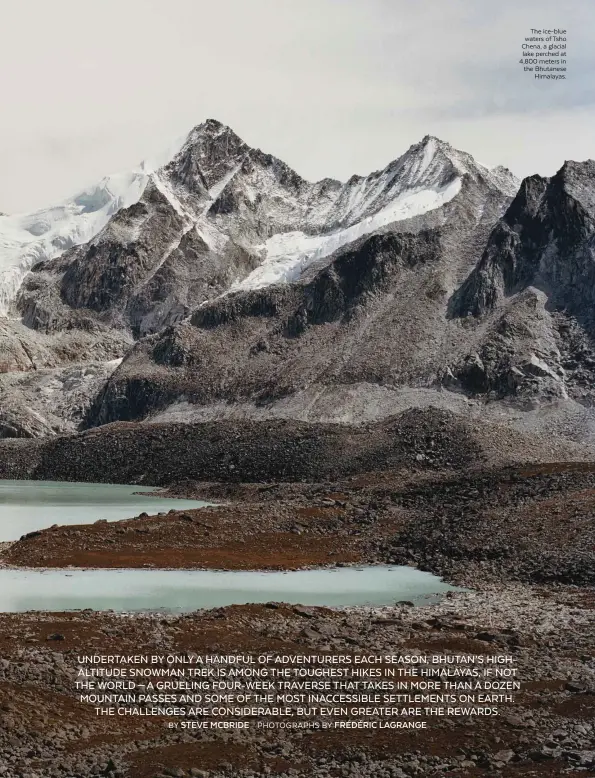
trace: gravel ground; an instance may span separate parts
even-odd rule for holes
[[[500,431],[490,439],[485,429],[436,412],[414,412],[391,424],[355,427],[277,422],[263,425],[117,426],[44,443],[16,441],[1,447],[0,473],[5,477],[65,478],[165,484],[171,495],[195,496],[226,504],[87,526],[50,528],[0,548],[4,565],[150,566],[256,568],[285,568],[368,561],[414,564],[474,590],[450,594],[437,604],[335,610],[295,607],[279,604],[238,606],[183,615],[123,615],[95,612],[0,614],[0,775],[4,778],[164,778],[422,778],[426,776],[579,778],[595,771],[595,592],[593,588],[595,463],[572,461],[570,449],[558,461],[536,464],[527,438],[515,441]],[[426,730],[340,731],[171,731],[161,719],[96,717],[92,708],[77,702],[72,685],[80,653],[153,652],[261,652],[512,654],[523,686],[514,703],[503,707],[497,717],[433,719]]]
[[[115,423],[83,433],[44,440],[0,441],[0,478],[15,478],[166,485],[182,481],[254,482],[318,482],[376,470],[413,469],[424,472],[476,470],[516,463],[551,461],[595,461],[595,450],[561,439],[545,440],[541,437],[430,407],[410,410],[383,421],[367,424],[327,424],[292,421],[223,421],[192,424],[149,424]]]
[[[84,612],[65,614],[0,614],[0,721],[0,769],[3,776],[125,776],[147,778],[166,775],[217,778],[364,776],[386,778],[394,776],[583,776],[595,767],[593,716],[595,712],[595,596],[575,587],[517,585],[505,587],[491,586],[480,592],[454,593],[439,604],[418,608],[401,605],[375,609],[361,608],[338,611],[286,606],[238,606],[182,616],[130,616]],[[176,733],[166,729],[162,720],[95,716],[91,706],[79,704],[72,693],[75,669],[80,653],[189,652],[258,652],[264,650],[290,653],[327,652],[512,654],[522,686],[514,703],[500,708],[498,717],[433,719],[425,731],[365,732],[296,732],[256,730]]]

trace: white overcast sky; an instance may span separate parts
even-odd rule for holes
[[[504,164],[520,175],[553,173],[565,159],[595,158],[595,2],[591,0],[395,0],[103,0],[0,0],[0,211],[15,212],[53,204],[113,172],[127,169],[169,146],[171,141],[210,116],[229,124],[246,141],[280,157],[308,179],[343,178],[381,168],[426,134],[434,134],[469,152],[486,165]],[[561,26],[568,30],[568,81],[555,83],[537,82],[518,65],[521,44],[530,27]]]

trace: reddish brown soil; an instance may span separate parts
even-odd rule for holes
[[[343,507],[306,506],[280,502],[215,507],[183,511],[116,522],[50,528],[13,544],[2,556],[6,564],[34,567],[83,567],[122,568],[155,567],[184,569],[203,568],[250,569],[295,569],[307,566],[356,562],[366,558],[372,532],[357,530],[358,534],[351,534],[354,526]],[[388,534],[396,530],[395,520],[387,519],[374,527],[374,534]]]
[[[61,753],[79,756],[105,748],[122,749],[127,778],[153,778],[168,768],[220,770],[225,764],[228,776],[242,768],[273,775],[296,768],[306,775],[321,756],[345,763],[358,750],[380,761],[418,752],[447,760],[455,754],[491,754],[511,747],[524,761],[509,764],[499,774],[508,778],[575,778],[586,773],[573,770],[565,760],[533,761],[526,753],[541,746],[556,727],[594,720],[595,698],[591,689],[574,694],[566,689],[565,660],[593,654],[593,638],[576,632],[553,643],[547,632],[521,631],[518,651],[529,658],[526,667],[542,667],[524,680],[515,703],[515,715],[529,715],[537,726],[519,725],[510,718],[436,721],[425,731],[321,731],[299,740],[290,760],[273,750],[280,737],[274,729],[243,740],[220,733],[173,743],[163,721],[132,718],[98,718],[70,692],[38,674],[38,665],[24,663],[23,652],[35,652],[43,658],[58,653],[72,666],[81,653],[142,653],[167,644],[167,651],[212,653],[263,652],[303,653],[331,639],[339,641],[346,652],[365,646],[379,634],[395,635],[390,649],[479,654],[496,651],[495,644],[479,639],[486,623],[452,623],[447,627],[416,610],[406,619],[401,611],[355,624],[348,615],[331,610],[249,605],[166,618],[156,616],[128,618],[88,612],[65,614],[0,614],[0,659],[8,659],[14,678],[0,681],[0,730],[13,738],[51,744],[56,733],[72,726],[73,734]],[[464,546],[472,549],[487,538],[498,538],[516,552],[524,546],[550,553],[557,548],[580,555],[591,542],[595,493],[592,466],[546,465],[521,471],[501,471],[487,487],[478,480],[448,476],[435,483],[424,477],[417,481],[427,491],[408,503],[401,499],[409,484],[397,473],[370,474],[327,485],[264,485],[211,486],[212,497],[237,501],[228,505],[92,525],[49,529],[11,545],[1,561],[35,567],[68,566],[275,569],[378,559],[378,546],[424,518],[430,519],[413,551],[432,541],[434,525],[448,512]],[[595,606],[592,589],[540,584],[535,589],[554,620],[558,603],[591,612]],[[486,763],[451,773],[445,769],[439,774],[483,778],[495,773]],[[43,770],[48,764],[40,758],[23,767],[24,771]],[[341,765],[328,771],[331,778],[343,778]],[[474,518],[460,528],[459,516]],[[442,554],[443,538],[435,546]]]
[[[357,562],[362,556],[355,551],[334,551],[332,541],[309,538],[298,543],[292,535],[264,534],[254,538],[254,547],[246,548],[243,544],[231,542],[224,547],[190,548],[145,548],[123,545],[116,549],[79,550],[62,547],[43,549],[33,549],[31,554],[22,546],[5,556],[5,560],[12,564],[34,567],[63,567],[72,566],[84,568],[133,568],[148,567],[180,569],[195,569],[202,568],[240,570],[255,570],[262,569],[279,570],[296,569],[306,566],[327,564],[331,562]]]
[[[592,463],[552,463],[472,474],[413,474],[398,470],[364,473],[330,484],[186,484],[172,492],[223,500],[228,504],[109,523],[51,528],[17,541],[0,555],[0,562],[10,565],[40,567],[144,567],[246,569],[295,569],[300,567],[365,562],[412,563],[467,585],[477,584],[468,578],[471,563],[487,558],[491,564],[470,574],[495,579],[589,583],[593,580],[592,556],[595,552],[595,477]]]

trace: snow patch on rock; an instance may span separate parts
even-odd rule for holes
[[[25,276],[34,264],[55,258],[71,247],[87,243],[97,235],[117,212],[137,203],[141,198],[149,180],[153,180],[156,185],[175,207],[179,206],[172,191],[156,172],[178,152],[185,138],[177,138],[163,153],[143,162],[131,171],[110,175],[57,206],[41,209],[29,214],[0,215],[0,317],[8,316],[9,308]]]
[[[232,285],[230,292],[254,289],[276,283],[286,283],[294,281],[313,263],[331,254],[343,246],[398,221],[420,215],[443,205],[454,197],[461,190],[461,179],[457,178],[444,187],[436,189],[426,189],[407,191],[397,196],[395,200],[374,214],[363,219],[352,226],[322,235],[308,235],[301,231],[282,233],[273,236],[259,249],[264,252],[265,258],[262,264],[243,280]]]
[[[247,146],[228,128],[212,119],[193,129],[183,143],[179,140],[165,154],[129,173],[113,175],[55,208],[44,209],[31,214],[0,217],[0,316],[6,316],[26,273],[38,262],[53,259],[66,250],[93,240],[117,212],[140,201],[150,181],[185,221],[185,232],[194,227],[214,253],[223,255],[230,240],[263,263],[245,278],[238,278],[228,291],[236,291],[295,281],[314,262],[328,256],[341,247],[396,222],[438,209],[458,195],[465,179],[483,179],[504,192],[514,194],[519,183],[506,169],[487,170],[470,156],[429,135],[383,169],[365,177],[354,176],[344,183],[327,179],[314,183],[306,182],[277,159]],[[119,236],[124,243],[137,239],[134,226],[127,226]],[[210,209],[226,190],[228,196],[223,208]]]

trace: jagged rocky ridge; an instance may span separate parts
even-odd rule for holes
[[[131,331],[135,338],[155,332],[186,317],[193,308],[227,290],[251,289],[297,279],[305,268],[344,245],[383,226],[439,208],[458,194],[464,177],[484,178],[483,187],[515,193],[513,176],[480,168],[470,157],[429,136],[383,170],[365,178],[354,176],[346,184],[327,179],[311,185],[278,159],[247,146],[233,131],[211,120],[192,131],[181,150],[172,161],[151,175],[138,202],[120,210],[90,242],[67,251],[58,258],[38,263],[21,287],[17,306],[28,326],[46,332],[101,323]]]
[[[174,159],[150,175],[137,202],[118,211],[91,241],[34,266],[22,285],[13,309],[23,320],[7,320],[8,372],[36,369],[46,382],[78,362],[93,361],[115,372],[100,385],[91,381],[77,413],[62,425],[63,430],[121,420],[194,421],[234,417],[291,417],[306,420],[354,421],[384,417],[412,406],[437,405],[452,410],[514,417],[515,409],[558,408],[574,417],[572,436],[590,438],[591,428],[581,415],[590,403],[595,355],[591,348],[592,245],[595,163],[567,163],[551,180],[533,176],[520,185],[505,168],[488,169],[429,135],[381,171],[343,183],[329,179],[309,184],[278,159],[248,146],[228,128],[211,120],[193,130]],[[0,400],[15,405],[15,392],[45,420],[48,410],[34,390],[0,381]],[[45,435],[61,429],[59,417],[46,426]],[[485,399],[504,401],[485,408]],[[26,427],[20,434],[41,434]]]

